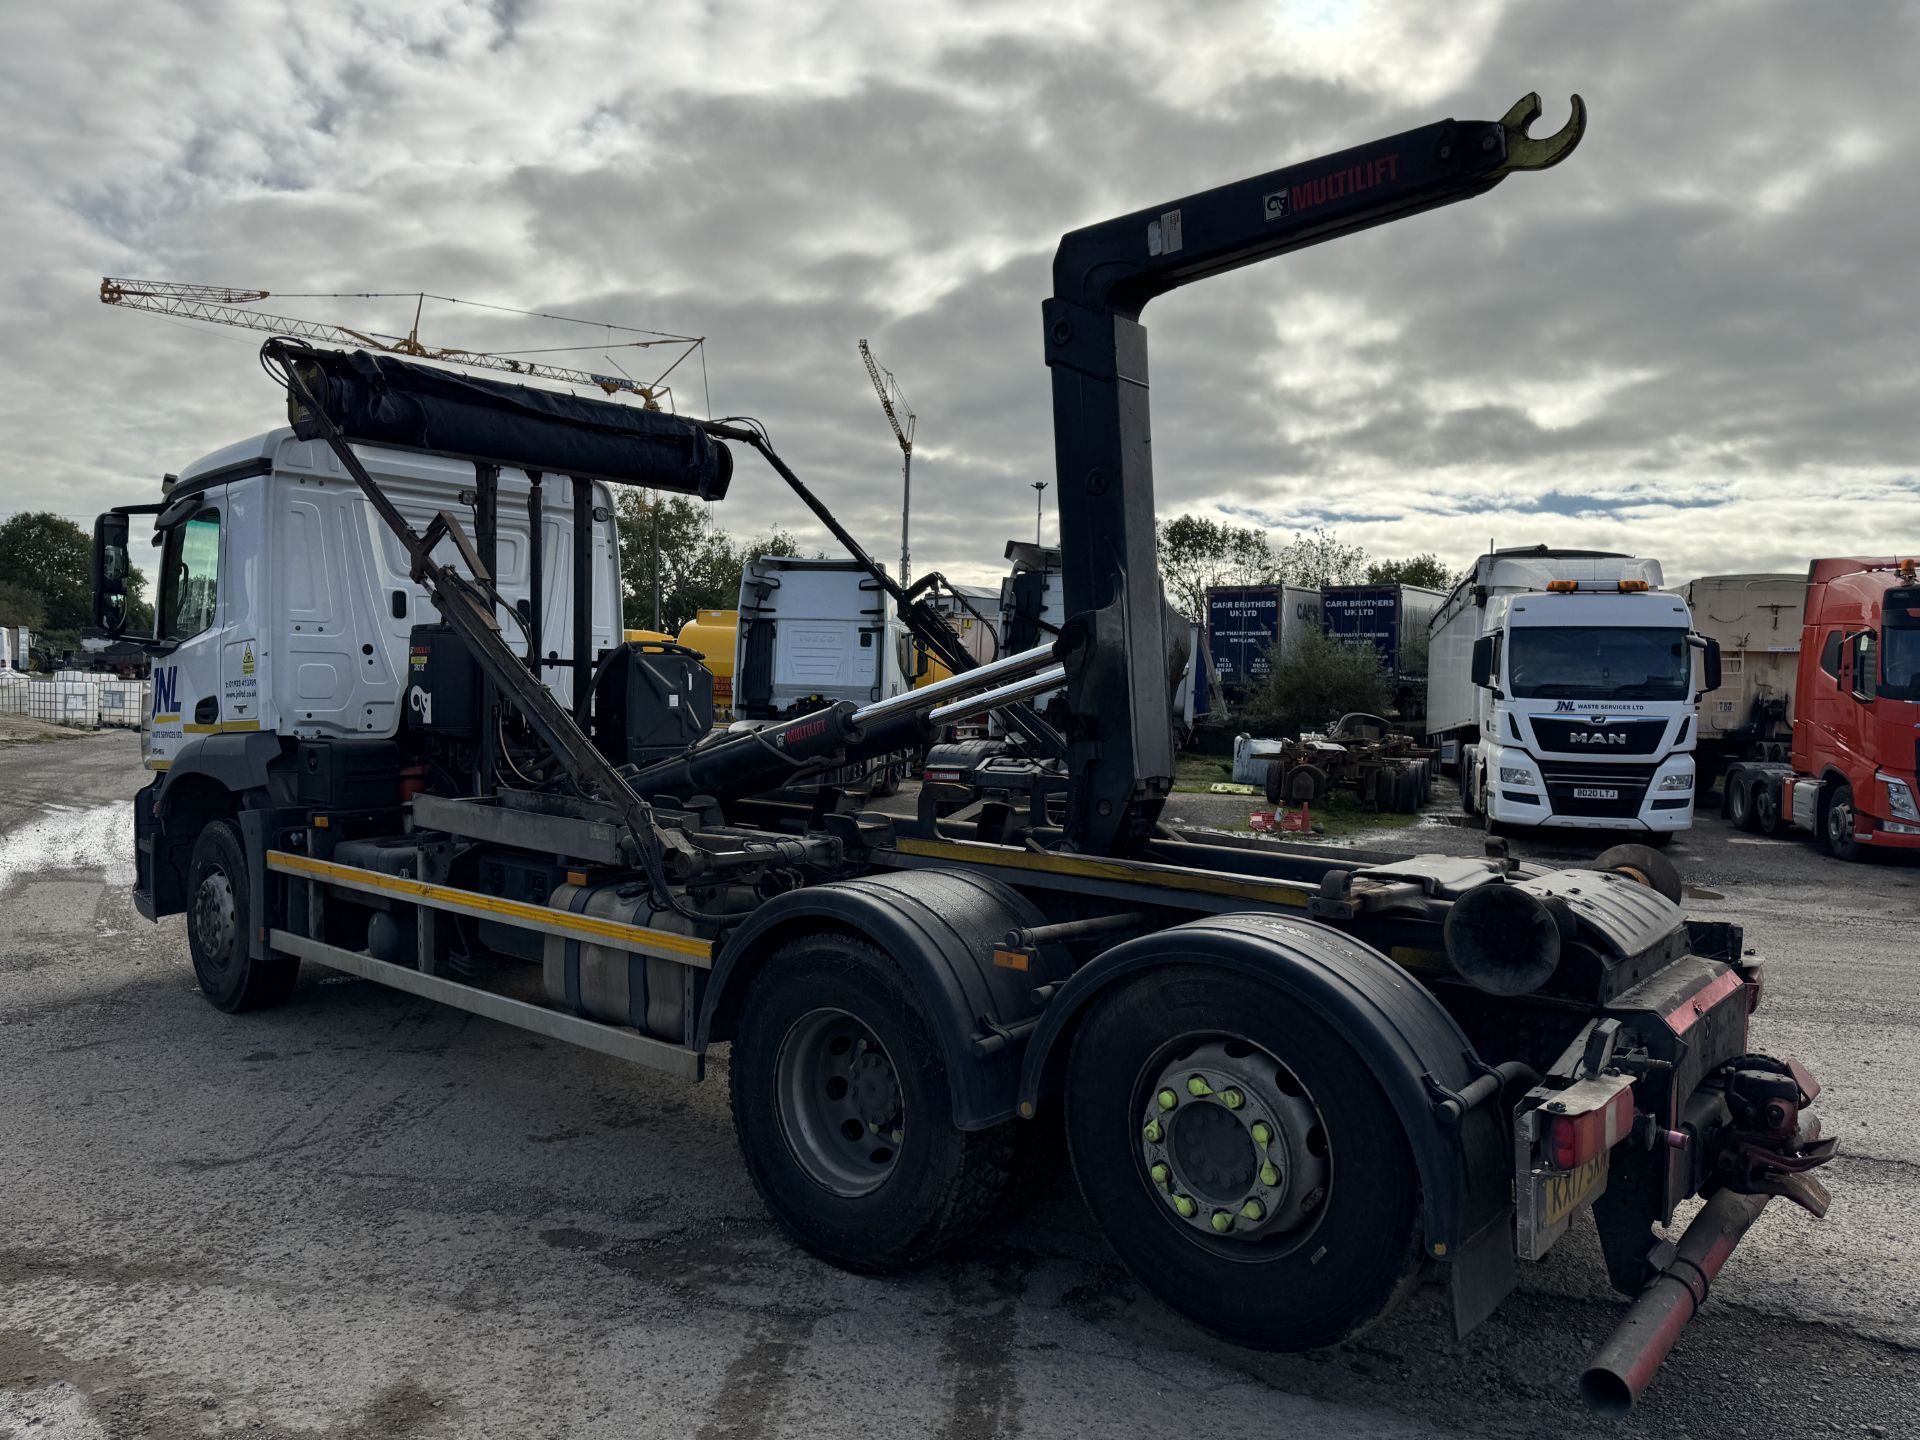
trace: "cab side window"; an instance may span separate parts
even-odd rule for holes
[[[1878,668],[1877,637],[1873,631],[1864,631],[1854,636],[1851,642],[1854,650],[1853,663],[1853,695],[1864,701],[1875,699],[1877,692]]]
[[[1838,678],[1840,667],[1840,656],[1843,642],[1841,632],[1837,629],[1829,632],[1822,650],[1819,662],[1820,669],[1830,677]]]
[[[218,596],[220,544],[220,519],[218,511],[204,510],[167,532],[163,544],[158,637],[176,642],[187,640],[209,628],[214,623]]]

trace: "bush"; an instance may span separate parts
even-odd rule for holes
[[[1358,711],[1383,714],[1392,702],[1392,687],[1376,648],[1369,643],[1353,644],[1316,632],[1303,635],[1296,648],[1273,665],[1265,684],[1247,702],[1242,717],[1247,729],[1267,736],[1296,735],[1304,731],[1323,730],[1344,713]]]

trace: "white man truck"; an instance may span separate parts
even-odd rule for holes
[[[1445,764],[1458,767],[1464,808],[1484,817],[1489,829],[1513,826],[1635,830],[1657,845],[1692,825],[1698,695],[1718,684],[1718,647],[1693,633],[1689,609],[1680,597],[1663,592],[1660,562],[1616,553],[1536,547],[1500,550],[1481,556],[1432,621],[1427,729]],[[1702,681],[1696,684],[1695,652],[1702,654]]]

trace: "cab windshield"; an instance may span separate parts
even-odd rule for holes
[[[1510,691],[1516,698],[1672,701],[1686,699],[1690,693],[1691,657],[1685,629],[1669,627],[1521,627],[1510,630],[1508,671]]]
[[[1882,674],[1878,692],[1882,697],[1910,701],[1920,700],[1920,590],[1890,591],[1885,602],[1881,668]]]

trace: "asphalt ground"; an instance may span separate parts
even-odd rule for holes
[[[198,998],[178,920],[149,926],[130,907],[130,795],[143,781],[131,735],[0,746],[0,1437],[788,1436],[1497,1437],[1920,1436],[1920,1260],[1909,1234],[1920,1209],[1920,957],[1914,954],[1920,870],[1909,864],[1840,865],[1801,843],[1734,835],[1712,819],[1669,852],[1690,880],[1695,912],[1740,919],[1770,968],[1755,1044],[1803,1058],[1827,1086],[1818,1107],[1844,1156],[1825,1172],[1836,1201],[1824,1223],[1776,1203],[1761,1217],[1641,1407],[1623,1423],[1592,1420],[1573,1395],[1577,1371],[1619,1316],[1590,1228],[1577,1228],[1479,1331],[1455,1342],[1440,1289],[1429,1287],[1360,1341],[1327,1353],[1282,1358],[1245,1352],[1198,1334],[1140,1291],[1093,1229],[1068,1178],[1055,1173],[1011,1226],[912,1276],[872,1280],[836,1272],[789,1246],[763,1214],[733,1144],[721,1056],[705,1086],[673,1081],[326,971],[310,970],[285,1009],[228,1018]],[[1473,852],[1482,837],[1436,819],[1392,835],[1395,847]],[[1248,802],[1178,796],[1174,809],[1201,823],[1230,823]]]

